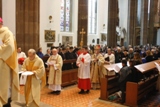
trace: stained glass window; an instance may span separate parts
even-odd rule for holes
[[[71,32],[71,23],[72,19],[71,16],[72,16],[71,14],[72,10],[71,12],[72,8],[71,9],[72,4],[71,6],[72,2],[71,4],[72,0],[61,0],[61,6],[60,21],[60,31],[63,32]]]
[[[97,29],[97,0],[88,0],[88,5],[89,3],[88,8],[88,30],[89,34],[96,34],[97,32],[96,33]]]

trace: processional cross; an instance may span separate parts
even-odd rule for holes
[[[81,39],[80,44],[81,47],[83,47],[83,35],[87,34],[86,33],[84,30],[84,29],[83,27],[81,32],[80,30]]]

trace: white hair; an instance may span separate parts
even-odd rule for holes
[[[34,49],[30,49],[29,48],[28,53],[36,54],[36,51]]]
[[[154,52],[157,50],[153,49],[150,51]]]
[[[133,51],[133,48],[129,48],[129,51]]]
[[[121,50],[121,48],[119,47],[117,47],[117,50]]]

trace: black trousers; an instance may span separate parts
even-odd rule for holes
[[[126,94],[125,96],[126,86],[126,82],[128,81],[124,81],[120,83],[119,82],[119,86],[121,93],[122,91],[121,99],[122,97],[122,103],[126,102],[125,101],[125,98]]]
[[[8,103],[2,106],[5,107],[11,107],[11,98],[9,98],[8,101]]]

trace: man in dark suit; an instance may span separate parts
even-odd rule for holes
[[[75,59],[74,56],[73,51],[73,47],[69,47],[69,51],[67,53],[66,51],[65,57],[66,55],[66,60]],[[68,64],[67,65],[67,69],[72,69],[74,67],[72,65],[74,64],[70,63]]]
[[[122,68],[120,69],[118,83],[119,83],[120,91],[122,92],[121,99],[122,97],[121,103],[124,103],[125,101],[125,95],[126,87],[126,83],[129,79],[129,76],[131,72],[130,68],[127,66],[127,62],[124,58],[122,61]]]
[[[66,60],[73,59],[74,59],[73,48],[74,47],[69,47],[69,51],[67,52],[66,53]]]
[[[63,61],[66,60],[66,48],[63,47],[61,52],[58,54],[62,57]],[[62,72],[64,70],[67,70],[67,64],[63,64],[62,68]]]
[[[122,52],[120,47],[117,47],[117,51],[115,53],[115,63],[120,63],[122,59],[123,55],[123,52]]]
[[[62,51],[58,54],[63,58],[61,59],[66,60],[66,48],[62,48]]]

